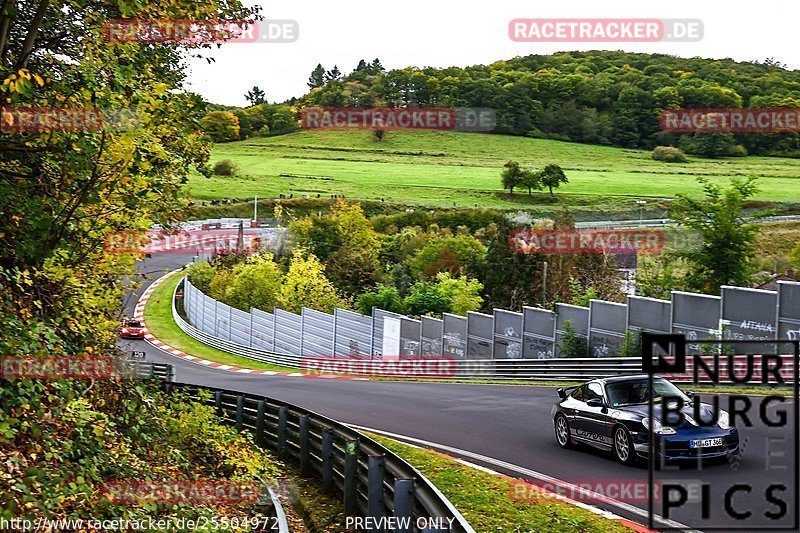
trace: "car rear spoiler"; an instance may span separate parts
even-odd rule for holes
[[[574,385],[576,386],[558,388],[557,391],[558,394],[561,399],[566,399],[570,391],[571,391],[575,389],[580,386],[578,385]]]

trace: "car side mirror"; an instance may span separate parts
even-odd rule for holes
[[[690,399],[691,398],[696,394],[692,391],[685,391],[686,397],[687,395]]]
[[[604,405],[603,400],[599,398],[593,398],[587,401],[587,405],[590,407],[603,407]]]

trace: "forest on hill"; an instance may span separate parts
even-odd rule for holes
[[[640,54],[617,51],[591,51],[587,52],[563,52],[550,55],[531,55],[470,67],[384,69],[379,59],[360,62],[351,73],[345,74],[337,67],[316,66],[308,81],[310,91],[300,98],[286,102],[296,107],[488,107],[497,110],[497,133],[648,149],[660,145],[677,146],[690,153],[712,156],[733,156],[750,154],[800,156],[800,133],[704,133],[682,134],[661,131],[659,120],[663,109],[694,108],[800,108],[800,71],[790,70],[772,58],[761,62],[739,62],[729,59],[683,58],[659,54]]]

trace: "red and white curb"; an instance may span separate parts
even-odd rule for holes
[[[324,374],[311,374],[300,372],[293,372],[247,369],[224,364],[204,359],[185,353],[162,342],[154,337],[147,328],[144,319],[144,310],[154,290],[168,278],[182,270],[176,269],[160,277],[147,287],[137,302],[134,311],[134,318],[141,321],[145,327],[145,334],[144,339],[151,345],[172,356],[180,358],[190,362],[223,371],[252,375],[260,375],[328,379],[339,379],[361,381],[368,381],[369,378]]]

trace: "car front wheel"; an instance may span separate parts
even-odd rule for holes
[[[569,426],[566,417],[561,414],[556,416],[554,423],[555,432],[559,446],[562,448],[570,448],[572,445],[572,441]]]
[[[614,432],[614,452],[616,457],[619,462],[628,465],[635,463],[636,455],[632,438],[628,430],[621,426],[618,426]]]

